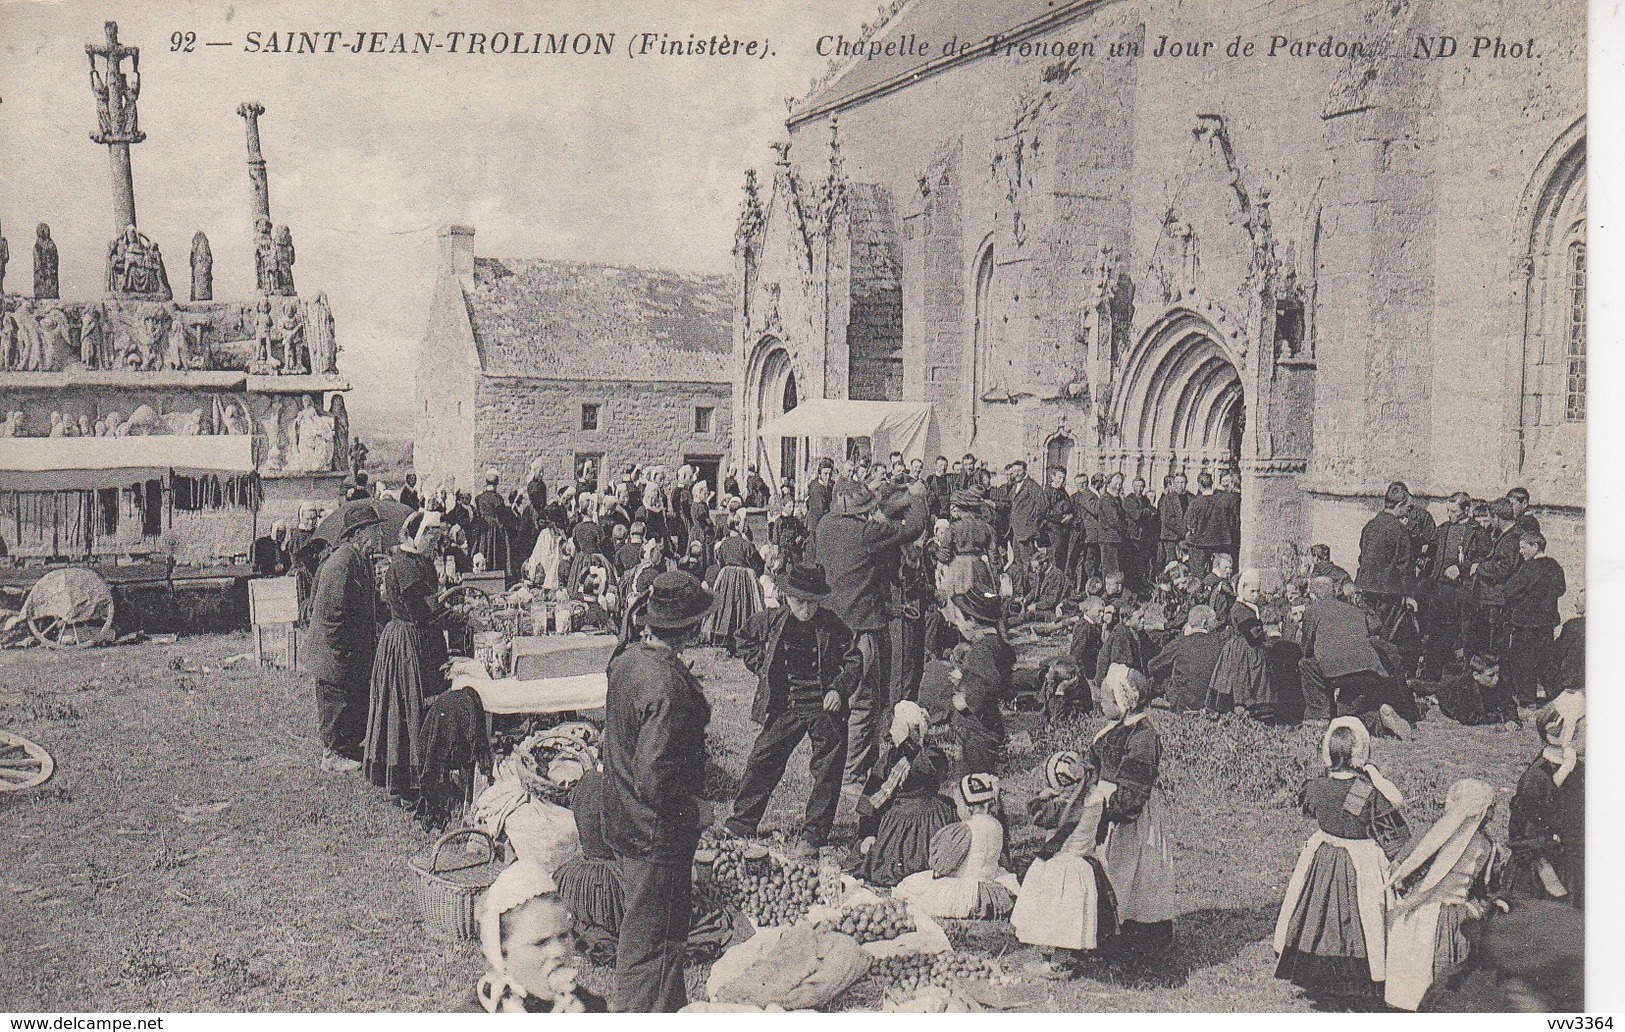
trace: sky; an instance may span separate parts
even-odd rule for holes
[[[114,233],[108,153],[87,138],[97,122],[84,44],[104,40],[103,21],[117,20],[121,42],[141,49],[140,126],[149,138],[132,148],[138,223],[161,247],[177,297],[186,295],[191,235],[203,229],[212,244],[215,298],[247,298],[253,289],[252,212],[240,102],[257,99],[274,222],[291,226],[298,256],[294,277],[301,294],[328,293],[359,423],[378,422],[411,409],[412,366],[424,328],[436,269],[436,229],[454,223],[474,226],[476,254],[578,260],[716,273],[727,272],[745,168],[771,166],[770,142],[784,137],[785,97],[800,96],[828,62],[814,51],[820,34],[855,31],[876,14],[875,0],[548,0],[544,3],[190,3],[0,0],[0,229],[11,244],[8,290],[31,290],[34,225],[48,221],[60,252],[62,296],[82,299],[100,294],[106,246]],[[338,32],[347,46],[358,32],[486,32],[617,33],[615,56],[244,53],[249,33]],[[773,57],[626,57],[626,39],[641,31],[768,40]]]

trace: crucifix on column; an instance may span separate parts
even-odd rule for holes
[[[129,145],[144,141],[146,135],[139,130],[137,104],[140,92],[139,49],[119,44],[117,22],[105,22],[106,45],[86,44],[85,48],[90,64],[91,86],[96,99],[100,130],[90,134],[91,141],[108,146],[110,154],[116,235],[123,235],[127,228],[137,225]],[[128,74],[123,70],[126,58],[130,61]]]

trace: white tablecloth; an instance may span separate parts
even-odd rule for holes
[[[491,679],[476,662],[456,662],[450,671],[452,689],[473,688],[479,695],[487,714],[552,713],[601,709],[606,705],[607,675],[603,673],[525,680],[513,678]]]

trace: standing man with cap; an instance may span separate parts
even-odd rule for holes
[[[323,747],[322,770],[350,773],[362,767],[358,758],[366,728],[376,633],[376,576],[363,532],[382,522],[371,504],[351,504],[345,508],[339,542],[317,569],[312,597],[306,667],[316,680],[317,713]]]
[[[619,1012],[674,1012],[686,1005],[684,962],[691,918],[692,866],[701,826],[699,796],[705,768],[705,729],[712,714],[696,677],[682,660],[682,651],[697,642],[700,622],[715,607],[715,597],[689,574],[673,571],[656,576],[640,621],[648,633],[643,641],[627,643],[609,663],[603,750],[605,837],[619,864],[625,903],[616,956],[616,986],[613,1009]]]
[[[880,512],[878,495],[861,483],[843,481],[834,488],[831,510],[815,531],[815,556],[826,573],[831,589],[828,606],[854,634],[863,660],[861,682],[851,695],[845,785],[862,786],[877,751],[881,716],[892,710],[886,689],[891,669],[891,653],[889,600],[900,575],[902,545],[920,538],[930,524],[924,484],[917,481],[907,486],[907,510],[896,523]]]
[[[474,514],[470,545],[470,553],[484,555],[487,570],[506,572],[509,585],[517,580],[518,572],[516,568],[518,564],[509,553],[509,529],[510,510],[499,490],[500,472],[493,468],[485,473],[485,489],[473,499]]]
[[[862,659],[849,629],[822,604],[831,592],[821,568],[796,564],[777,585],[788,604],[755,614],[740,637],[739,648],[746,667],[759,678],[751,718],[762,726],[749,757],[727,831],[736,837],[753,837],[790,758],[804,736],[811,741],[811,788],[800,839],[812,851],[825,846],[837,812],[847,743],[846,704],[862,673]]]

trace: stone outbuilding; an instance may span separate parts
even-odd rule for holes
[[[478,490],[488,467],[500,470],[505,486],[519,486],[538,456],[550,486],[570,482],[584,460],[591,459],[606,482],[625,465],[697,465],[715,485],[727,464],[732,436],[732,404],[729,368],[732,328],[730,291],[726,277],[548,260],[476,257],[472,228],[451,227],[442,231],[440,269],[417,370],[414,469],[430,491],[452,481],[460,489]]]

